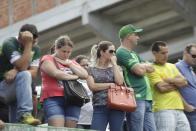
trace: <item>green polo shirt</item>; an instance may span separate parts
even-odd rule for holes
[[[4,78],[4,74],[8,71],[12,69],[13,69],[14,66],[13,63],[20,58],[24,50],[21,46],[21,45],[15,37],[11,37],[7,39],[0,45],[0,80],[1,82]],[[29,66],[38,66],[39,64],[40,52],[40,48],[36,45],[34,46],[33,47],[31,53],[31,60],[29,62]]]
[[[135,93],[136,99],[139,100],[152,100],[151,88],[150,87],[149,81],[146,75],[144,76],[139,76],[132,72],[131,69],[137,64],[143,62],[139,56],[133,51],[130,51],[121,47],[119,47],[116,52],[117,60],[118,64],[122,67],[125,81],[127,85],[128,86],[133,88]]]

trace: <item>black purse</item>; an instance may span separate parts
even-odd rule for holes
[[[62,80],[62,81],[64,88],[64,95],[66,102],[67,102],[72,105],[82,106],[84,104],[89,102],[90,101],[90,97],[89,97],[87,92],[85,88],[82,84],[83,83],[81,83],[76,80]],[[55,59],[54,57],[54,62],[58,70],[59,69],[60,69]]]
[[[90,97],[88,95],[86,90],[81,83],[76,80],[63,80],[64,92],[65,98],[68,103],[73,105],[82,106],[84,104],[89,102],[90,101]]]

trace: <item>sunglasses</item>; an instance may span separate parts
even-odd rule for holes
[[[189,53],[191,56],[191,57],[195,59],[196,57],[196,55]]]
[[[196,55],[190,54],[192,58],[196,58]]]
[[[116,53],[116,51],[114,50],[109,50],[110,55],[111,54]]]

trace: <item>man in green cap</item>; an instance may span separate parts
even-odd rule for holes
[[[149,64],[144,62],[139,56],[136,52],[132,51],[137,45],[139,39],[140,39],[137,33],[141,32],[144,30],[142,29],[134,26],[130,24],[129,24],[122,27],[119,32],[120,42],[121,40],[121,45],[117,50],[116,54],[118,62],[118,63],[123,69],[124,78],[126,83],[128,87],[132,87],[134,90],[136,98],[137,106],[137,108],[135,112],[127,112],[126,116],[128,129],[130,131],[155,131],[156,129],[153,115],[152,110],[152,96],[151,94],[149,82],[147,77],[146,74],[154,71],[153,67]]]

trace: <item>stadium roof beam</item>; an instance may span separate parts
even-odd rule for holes
[[[173,18],[175,18],[179,17],[179,14],[174,11],[170,10],[163,12],[152,16],[147,18],[144,20],[142,20],[138,22],[134,23],[136,25],[143,28],[149,28],[149,27],[164,21],[166,22]]]
[[[90,50],[89,48],[88,51],[86,49],[87,47],[92,46],[92,45],[98,43],[96,42],[100,41],[100,38],[98,37],[94,37],[87,40],[84,40],[78,43],[76,47],[75,46],[74,51],[78,52],[79,51],[83,49],[84,51],[85,49],[87,54]]]
[[[141,6],[147,3],[148,2],[153,1],[151,0],[123,0],[125,1],[121,4],[115,7],[116,8],[107,9],[107,11],[103,11],[105,12],[102,14],[106,15],[110,15],[121,13],[121,15],[122,15],[121,11],[122,12],[127,9],[129,10],[129,9]]]
[[[82,19],[82,24],[88,28],[92,30],[92,32],[94,32],[98,37],[106,39],[111,41],[115,43],[116,44],[120,43],[119,42],[118,32],[120,28],[118,25],[116,25],[106,18],[100,15],[96,14],[91,14],[87,12],[85,13],[87,14],[83,14]]]
[[[196,1],[194,0],[168,0],[172,5],[176,11],[180,13],[183,17],[193,25],[196,26],[196,7],[195,9],[196,5]]]
[[[190,27],[190,25],[185,21],[179,21],[181,22],[174,24],[176,25],[166,25],[166,26],[161,28],[158,30],[154,30],[153,32],[149,32],[145,34],[141,40],[141,42],[143,42],[147,41],[151,39],[157,38],[161,38],[160,37],[165,35],[168,34],[168,30],[171,32],[178,31],[176,30],[184,29]]]
[[[167,11],[171,9],[170,6],[165,6],[165,1],[161,0],[153,0],[149,1],[137,0],[131,0],[134,1],[133,3],[134,4],[134,2],[138,1],[137,3],[143,1],[144,3],[140,5],[133,7],[131,7],[127,9],[126,8],[120,12],[113,14],[111,20],[115,23],[121,23],[119,24],[126,22],[130,22],[134,23],[140,20],[144,20],[149,17],[151,17],[155,15],[157,15],[157,13],[161,13]]]

